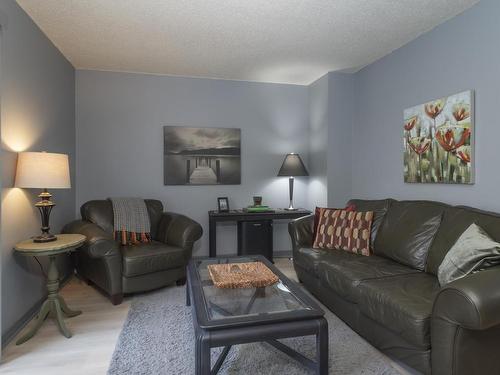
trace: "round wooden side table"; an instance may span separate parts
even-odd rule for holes
[[[85,236],[78,234],[59,234],[56,241],[41,243],[36,243],[31,240],[26,240],[17,244],[14,248],[18,254],[25,256],[49,256],[49,267],[47,275],[47,284],[48,296],[42,305],[33,325],[16,343],[18,345],[22,344],[34,336],[50,313],[55,318],[60,331],[65,337],[69,338],[72,336],[63,319],[63,313],[68,317],[73,317],[81,314],[81,311],[74,311],[69,308],[62,297],[58,294],[59,288],[59,275],[56,263],[56,256],[60,254],[67,253],[73,251],[82,245],[86,238]]]

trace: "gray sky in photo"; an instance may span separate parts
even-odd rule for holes
[[[188,127],[166,126],[164,128],[165,151],[177,153],[183,150],[191,150],[215,148],[240,147],[240,129],[232,128],[198,128]]]

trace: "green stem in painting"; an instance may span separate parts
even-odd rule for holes
[[[420,181],[421,183],[425,182],[424,179],[424,173],[422,163],[422,157],[419,153],[418,158],[418,163],[420,175]]]
[[[446,152],[446,176],[447,182],[452,182],[451,173],[450,156],[450,151]]]

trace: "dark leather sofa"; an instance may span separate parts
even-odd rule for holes
[[[110,200],[92,200],[82,205],[81,210],[82,219],[67,224],[63,229],[63,233],[80,233],[87,237],[85,244],[75,254],[75,264],[78,275],[107,294],[113,304],[121,304],[124,294],[147,291],[174,283],[183,284],[187,278],[185,268],[192,254],[193,245],[202,235],[202,228],[198,223],[183,215],[170,212],[163,212],[163,204],[157,200],[145,200],[150,219],[152,242],[147,244],[142,244],[131,246],[122,246],[113,239],[113,209]]]
[[[313,250],[313,216],[308,216],[290,223],[289,230],[292,239],[294,266],[299,278],[310,291],[340,318],[376,347],[387,354],[426,374],[445,375],[500,374],[500,266],[478,272],[441,287],[436,276],[439,266],[445,255],[465,229],[474,221],[496,240],[500,242],[500,215],[462,206],[453,206],[431,201],[401,201],[387,200],[351,200],[359,211],[375,211],[371,234],[374,255],[366,257],[339,250]]]

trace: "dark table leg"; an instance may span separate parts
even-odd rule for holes
[[[319,375],[328,375],[329,360],[328,339],[328,324],[325,318],[320,318],[318,321],[319,328],[316,337],[316,357],[317,369],[316,373]]]
[[[196,339],[195,348],[196,355],[195,370],[196,375],[210,375],[211,373],[210,348],[209,343],[207,339],[202,332]]]
[[[186,286],[186,306],[190,306],[191,305],[190,296],[190,281],[189,277],[187,277]]]
[[[216,257],[216,220],[210,217],[209,220],[209,256],[212,257]]]

